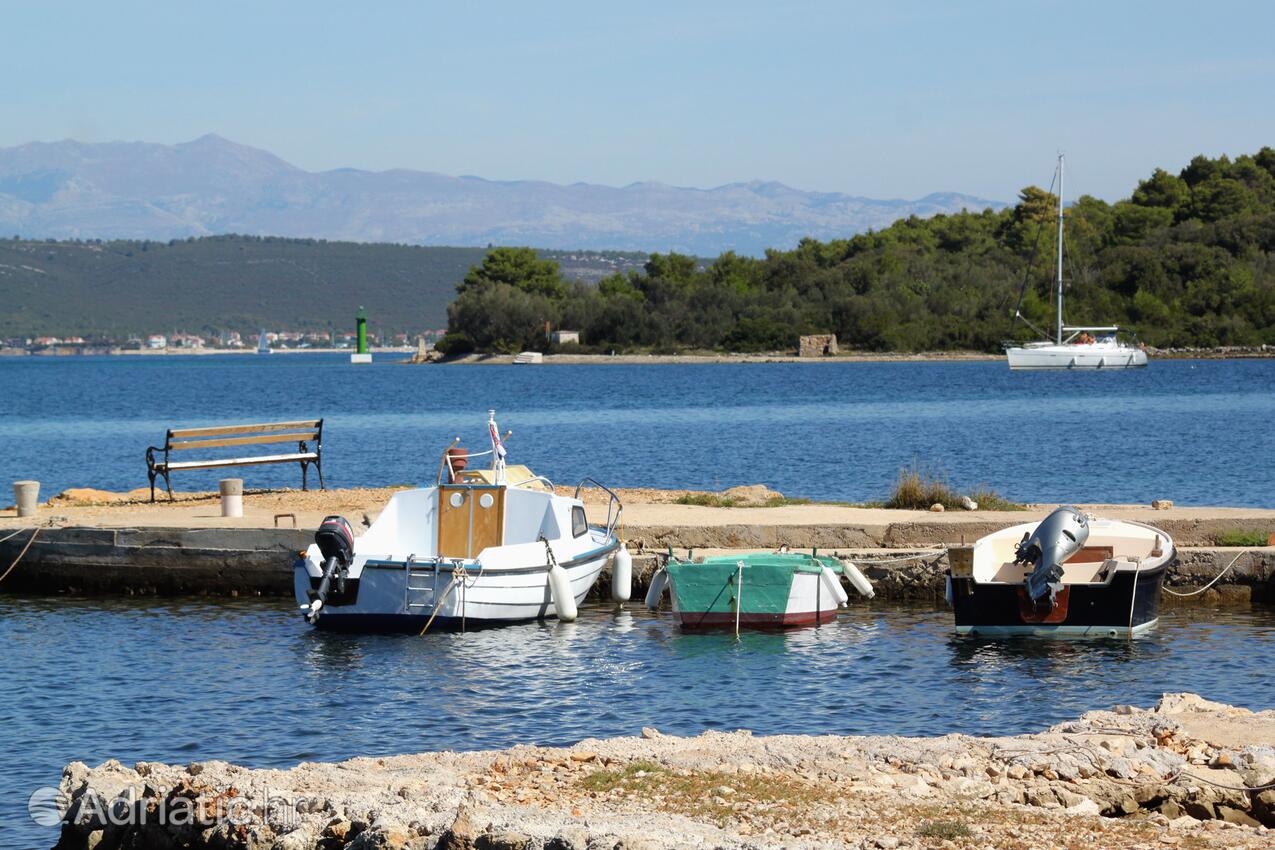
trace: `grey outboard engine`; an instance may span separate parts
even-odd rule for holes
[[[1040,523],[1030,535],[1026,535],[1016,548],[1016,564],[1033,564],[1033,569],[1026,577],[1026,591],[1037,606],[1054,607],[1056,593],[1062,588],[1063,563],[1083,548],[1089,534],[1088,518],[1075,507],[1065,506],[1055,510]]]
[[[337,594],[344,594],[348,571],[353,559],[354,537],[351,525],[341,516],[333,515],[325,518],[316,532],[315,541],[324,559],[324,571],[319,587],[311,593],[311,602],[306,618],[311,624],[316,621],[334,582]]]

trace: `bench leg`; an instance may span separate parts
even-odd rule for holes
[[[166,469],[162,474],[165,480],[165,484],[167,492],[171,501],[175,501],[175,499],[171,486],[169,475]]]
[[[303,475],[303,491],[308,490],[307,478],[308,472],[308,462],[302,460],[301,464]]]
[[[148,474],[150,485],[150,502],[155,503],[155,484],[156,474],[153,470],[149,470]]]
[[[319,476],[320,484],[320,489],[322,490],[326,489],[325,486],[323,476],[321,463],[321,459],[315,462],[316,468]]]

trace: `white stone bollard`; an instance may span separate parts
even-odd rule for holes
[[[17,516],[22,517],[35,515],[37,511],[40,482],[31,480],[24,480],[13,483],[17,512]]]
[[[221,511],[223,517],[239,518],[243,516],[243,480],[236,478],[221,479],[219,485],[221,500]]]

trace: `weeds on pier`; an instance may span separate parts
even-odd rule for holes
[[[893,491],[881,507],[893,509],[929,510],[933,504],[941,504],[948,509],[963,509],[962,495],[948,484],[946,476],[930,467],[914,461],[911,465],[900,469]],[[981,510],[1025,510],[1024,506],[1006,499],[987,487],[978,487],[967,496],[975,502]]]
[[[1275,535],[1268,535],[1266,531],[1246,530],[1228,530],[1218,534],[1216,538],[1216,544],[1220,546],[1237,547],[1263,547],[1269,545],[1271,540]]]

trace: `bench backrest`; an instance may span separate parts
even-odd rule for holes
[[[311,441],[321,442],[323,420],[312,420],[167,430],[165,451],[277,443]]]

